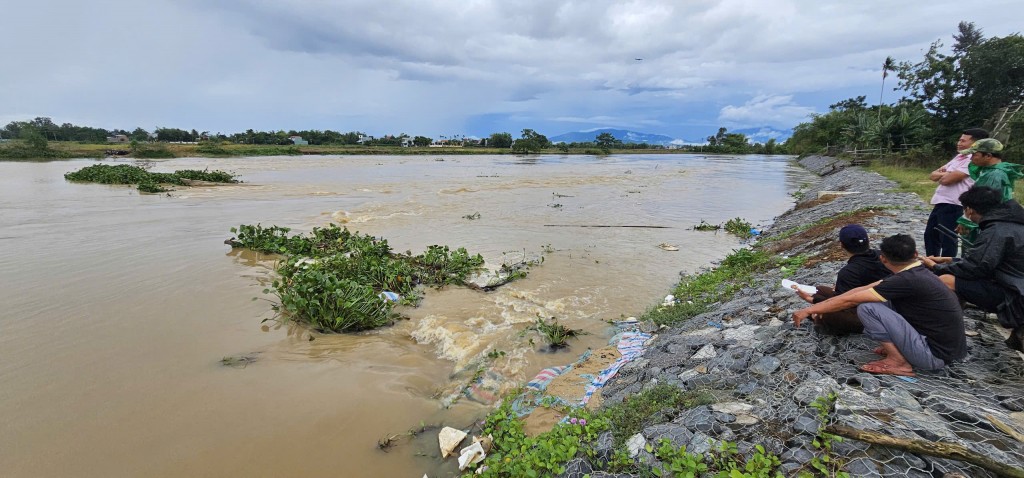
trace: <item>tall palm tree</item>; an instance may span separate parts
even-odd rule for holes
[[[880,95],[879,106],[879,121],[881,121],[882,102],[884,93],[884,86],[885,80],[889,71],[894,71],[896,66],[895,61],[891,56],[887,56],[884,62],[882,67],[883,71],[882,84]]]

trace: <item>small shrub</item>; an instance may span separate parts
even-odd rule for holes
[[[550,323],[539,317],[538,317],[534,327],[547,341],[551,348],[559,348],[567,346],[567,342],[570,337],[576,337],[579,332],[578,330],[571,329],[559,323],[555,317],[551,317]]]

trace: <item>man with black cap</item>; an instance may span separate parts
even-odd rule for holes
[[[882,240],[880,259],[893,274],[875,283],[854,289],[825,301],[797,311],[793,313],[794,326],[799,327],[802,321],[811,316],[856,307],[865,336],[881,343],[874,351],[884,358],[862,365],[859,370],[870,373],[914,376],[914,368],[929,370],[942,369],[951,362],[963,359],[967,353],[962,311],[956,296],[938,277],[920,264],[913,238],[904,234],[898,234]]]
[[[890,275],[891,271],[882,264],[877,250],[871,249],[867,231],[861,225],[849,224],[839,230],[839,241],[842,249],[850,255],[847,264],[838,271],[834,289],[826,286],[817,286],[817,292],[812,295],[797,289],[797,294],[806,301],[815,304],[858,287],[873,283]],[[822,314],[813,320],[819,332],[831,335],[841,335],[861,332],[863,327],[854,307],[841,311]]]

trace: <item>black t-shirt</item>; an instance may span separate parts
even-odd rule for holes
[[[919,264],[883,279],[873,290],[891,304],[892,308],[920,333],[925,336],[933,355],[947,362],[961,359],[966,356],[966,343],[962,309],[955,294],[944,285],[939,278],[926,268]]]
[[[865,252],[853,255],[837,274],[835,294],[841,294],[858,287],[864,286],[875,282],[891,275],[891,271],[882,264],[877,250],[871,249]]]

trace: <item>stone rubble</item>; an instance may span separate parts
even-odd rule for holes
[[[757,443],[781,458],[786,477],[809,470],[808,464],[819,451],[811,444],[822,425],[818,411],[811,405],[817,398],[835,392],[837,399],[830,420],[839,424],[901,437],[957,443],[1004,463],[1024,467],[1024,445],[993,424],[992,418],[1024,434],[1020,411],[1024,409],[1024,361],[1004,345],[993,318],[976,309],[966,309],[967,328],[979,334],[968,336],[969,358],[938,373],[920,373],[913,379],[859,372],[856,366],[879,358],[870,351],[878,344],[860,335],[840,337],[818,335],[810,326],[794,329],[789,316],[807,303],[778,285],[784,277],[805,284],[832,284],[846,257],[833,256],[810,267],[760,273],[752,285],[710,311],[674,327],[661,330],[642,358],[627,364],[602,392],[608,406],[657,383],[668,383],[686,390],[707,390],[719,397],[719,403],[686,410],[675,416],[660,415],[629,441],[638,461],[650,463],[657,459],[641,446],[665,438],[693,453],[706,453],[726,440],[749,453]],[[833,247],[842,222],[814,239],[789,244],[784,240],[796,231],[846,213],[869,210],[873,216],[863,221],[876,248],[881,238],[898,233],[912,234],[923,251],[922,235],[930,207],[913,194],[895,192],[893,182],[830,157],[806,157],[800,164],[823,177],[807,191],[794,209],[777,218],[759,240],[785,255],[818,257]],[[885,477],[962,475],[976,477],[995,476],[984,469],[958,461],[914,454],[847,439],[832,446],[851,476]],[[598,460],[593,464],[577,458],[564,476],[575,476],[610,456],[610,433],[599,439]],[[817,196],[817,191],[851,191],[855,194]],[[622,476],[597,471],[589,476]]]

